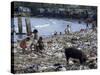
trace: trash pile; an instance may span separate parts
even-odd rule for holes
[[[72,70],[81,70],[92,69],[96,69],[97,67],[97,32],[95,31],[87,30],[89,31],[79,32],[74,32],[67,34],[58,35],[53,37],[45,38],[44,39],[45,43],[44,41],[45,49],[41,52],[43,53],[36,52],[33,50],[34,51],[27,50],[28,52],[24,53],[26,54],[21,53],[21,49],[17,47],[14,48],[14,69],[15,73],[28,73],[45,72],[61,71]],[[77,61],[75,61],[72,59],[69,60],[69,64],[66,64],[66,60],[64,52],[64,48],[68,48],[69,47],[74,47],[80,50],[81,50],[87,55],[88,59],[87,63],[84,65],[79,65],[81,64]],[[51,41],[51,43],[46,43],[50,41]]]

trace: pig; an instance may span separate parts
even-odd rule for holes
[[[80,62],[80,64],[84,64],[86,62],[87,58],[87,57],[83,51],[82,53],[82,51],[75,48],[69,47],[71,48],[65,48],[65,55],[67,63],[68,65],[69,59],[69,58],[78,59]]]

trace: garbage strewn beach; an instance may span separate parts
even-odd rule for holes
[[[19,46],[19,42],[18,40],[15,44],[14,42],[14,50],[13,48],[14,56],[14,64],[11,65],[14,65],[14,69],[15,73],[27,73],[44,72],[60,71],[77,70],[82,70],[93,69],[97,69],[97,31],[94,31],[90,29],[85,31],[79,32],[81,31],[75,32],[73,32],[66,34],[57,35],[52,37],[52,36],[47,38],[43,38],[44,46],[44,48],[41,53],[39,52],[35,52],[34,49],[30,50],[30,49],[25,50],[25,52],[23,55],[22,50]],[[66,60],[64,52],[64,48],[68,48],[69,47],[73,47],[83,51],[86,55],[87,55],[88,59],[87,63],[83,66],[84,65],[80,65],[79,61],[77,59],[75,60],[71,58],[69,60],[69,64],[66,64]],[[48,42],[50,43],[47,43]]]

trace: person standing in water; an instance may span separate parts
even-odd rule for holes
[[[86,24],[86,30],[90,29],[89,28],[89,24],[87,22]]]
[[[65,34],[72,32],[71,31],[71,26],[69,25],[67,25],[67,28],[65,30]]]

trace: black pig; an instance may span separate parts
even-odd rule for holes
[[[81,64],[85,63],[87,59],[87,58],[84,52],[82,52],[82,51],[75,48],[65,48],[65,54],[67,62],[68,64],[69,60],[68,62],[69,58],[72,58],[79,59],[80,63]]]

